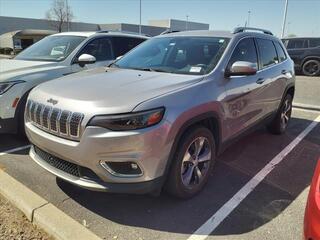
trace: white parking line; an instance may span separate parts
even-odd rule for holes
[[[26,149],[31,147],[31,145],[24,145],[26,146],[19,147],[12,149],[2,152],[0,152],[0,156],[2,156],[15,152]]]
[[[320,115],[302,132],[286,147],[276,156],[261,170],[244,186],[227,202],[210,218],[197,230],[187,239],[190,240],[203,240],[207,238],[220,224],[249,194],[256,188],[259,183],[263,181],[266,176],[288,155],[313,128],[315,128],[320,121]]]

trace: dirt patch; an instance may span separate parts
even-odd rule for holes
[[[21,212],[10,204],[4,197],[0,195],[0,240],[53,240],[53,238],[48,236],[45,232],[35,226],[24,216],[22,212]]]

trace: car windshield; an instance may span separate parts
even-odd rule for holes
[[[48,36],[29,47],[16,56],[15,59],[22,60],[46,61],[58,62],[62,61],[69,56],[72,51],[85,39],[85,37],[75,36]]]
[[[149,71],[155,71],[179,74],[200,75],[207,74],[215,67],[222,55],[229,41],[229,38],[209,37],[162,37],[158,38],[155,38],[148,40],[116,62],[113,66],[121,68]]]

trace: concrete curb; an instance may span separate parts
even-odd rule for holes
[[[320,111],[320,106],[306,104],[298,103],[293,102],[293,107],[303,109],[316,111]]]
[[[15,206],[22,211],[31,222],[37,225],[56,239],[61,240],[102,240],[94,234],[88,229],[67,215],[59,209],[29,189],[9,175],[0,169],[0,194],[6,198]]]

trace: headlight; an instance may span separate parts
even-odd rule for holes
[[[0,95],[4,94],[7,91],[13,86],[16,84],[18,84],[23,82],[25,81],[19,80],[18,81],[4,82],[0,82]]]
[[[165,108],[159,108],[151,110],[135,113],[115,115],[97,116],[90,121],[88,125],[91,126],[97,126],[106,128],[114,131],[131,130],[140,129],[152,126],[158,123],[162,120],[164,114]]]

